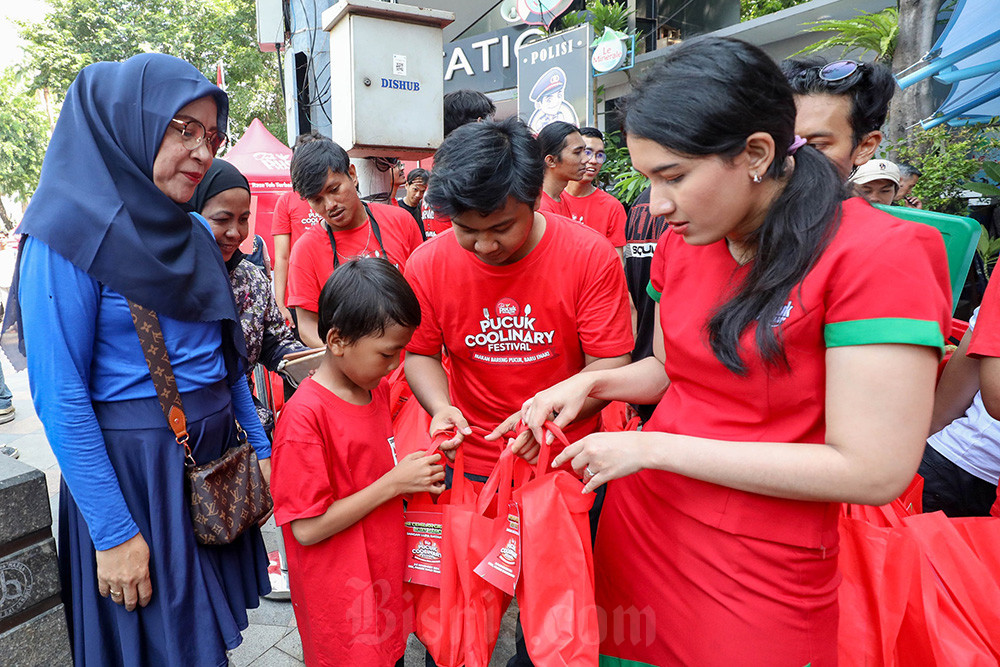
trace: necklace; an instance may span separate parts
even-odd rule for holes
[[[371,225],[366,222],[366,224],[368,231],[364,248],[358,253],[351,257],[347,257],[343,255],[337,249],[335,252],[342,262],[346,262],[352,259],[367,257],[368,255],[368,250],[372,234]]]

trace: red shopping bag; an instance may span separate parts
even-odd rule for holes
[[[443,492],[435,505],[429,497],[416,499],[407,512],[437,512],[442,526],[441,561],[439,588],[408,584],[414,596],[416,634],[440,667],[487,667],[497,639],[502,618],[512,599],[474,573],[473,569],[492,547],[496,536],[496,501],[484,503],[484,509],[479,509],[481,485],[465,478],[463,448],[459,446],[456,455],[451,489]],[[455,433],[447,432],[435,435],[433,448]],[[472,427],[481,434],[489,433],[483,429]],[[506,497],[510,496],[508,476]]]
[[[412,596],[415,634],[439,667],[461,667],[465,664],[463,638],[464,609],[455,553],[449,546],[449,540],[454,540],[462,530],[462,525],[455,525],[448,510],[452,502],[474,502],[473,491],[464,483],[464,455],[460,447],[456,453],[455,467],[457,483],[440,495],[436,503],[430,493],[416,494],[407,506],[406,517],[409,521],[415,512],[420,522],[432,517],[440,523],[442,534],[439,548],[441,555],[437,587],[410,582],[405,584],[406,591]],[[436,435],[427,451],[432,451],[452,434],[443,433]],[[407,557],[409,570],[414,554],[408,552]]]
[[[622,401],[612,401],[600,412],[601,420],[600,430],[606,432],[636,431],[641,424],[641,418],[633,407],[627,403]]]
[[[842,518],[840,564],[843,580],[840,590],[840,664],[906,666],[996,665],[1000,659],[1000,611],[995,603],[1000,597],[1000,521],[990,518],[949,519],[939,512],[902,518],[901,524],[883,528],[857,519]]]
[[[511,596],[476,574],[475,569],[490,553],[502,531],[511,495],[511,480],[508,459],[502,456],[490,478],[497,481],[496,485],[489,483],[482,485],[467,481],[467,488],[478,489],[478,493],[463,492],[463,502],[452,501],[446,510],[452,533],[446,545],[452,552],[458,572],[463,610],[463,642],[466,667],[487,667],[496,644],[503,616],[512,600]],[[472,428],[484,434],[484,429]],[[456,466],[456,480],[460,473]]]
[[[839,664],[843,667],[875,665],[890,666],[895,664],[896,647],[908,605],[920,603],[918,583],[913,573],[918,571],[920,554],[916,543],[903,534],[859,519],[842,516],[840,520],[840,541],[839,566],[843,577],[839,590],[840,617],[838,642]]]
[[[594,571],[588,512],[593,503],[593,494],[583,494],[581,481],[566,471],[549,469],[550,446],[543,444],[535,470],[535,477],[514,491],[514,499],[521,509],[522,553],[521,574],[517,584],[517,596],[528,655],[537,667],[592,666],[598,662],[599,629],[594,593]],[[547,422],[546,429],[565,445],[570,444],[556,425]]]

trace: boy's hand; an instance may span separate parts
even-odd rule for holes
[[[445,474],[441,455],[436,452],[429,454],[422,452],[414,452],[403,458],[386,476],[393,485],[397,495],[424,492],[429,492],[436,495],[444,491],[444,482]]]
[[[441,443],[440,449],[450,461],[454,460],[455,450],[466,436],[471,434],[472,430],[467,420],[458,408],[449,405],[434,414],[430,425],[429,432],[432,437],[439,432],[454,430],[456,435]]]

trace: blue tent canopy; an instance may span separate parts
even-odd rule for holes
[[[998,4],[996,0],[959,0],[946,27],[930,52],[911,68],[916,71],[896,76],[900,87],[905,88],[931,76],[939,81],[952,84],[952,88],[946,100],[932,117],[920,122],[925,129],[947,122],[954,124],[985,121],[1000,115],[1000,24],[997,20]]]

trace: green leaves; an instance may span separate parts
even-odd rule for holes
[[[987,161],[982,163],[982,168],[988,178],[995,182],[992,184],[977,181],[967,181],[963,184],[966,189],[971,190],[980,194],[985,197],[1000,198],[1000,188],[995,184],[1000,182],[1000,163]]]
[[[605,144],[606,160],[599,176],[602,185],[626,206],[630,206],[649,184],[649,180],[632,167],[630,156],[627,146],[621,141],[620,133],[607,133],[605,137]]]
[[[874,53],[877,60],[890,64],[895,51],[898,35],[898,10],[894,7],[889,7],[878,13],[864,12],[853,18],[838,20],[831,19],[805,23],[808,27],[805,32],[823,33],[834,32],[833,36],[821,40],[792,55],[808,54],[836,47],[843,47],[843,54],[856,49]]]
[[[741,21],[747,21],[791,7],[800,4],[807,0],[741,0]]]
[[[49,123],[45,113],[13,70],[9,69],[0,75],[0,99],[4,100],[0,107],[0,193],[26,199],[31,196],[37,186],[44,154],[49,139]]]
[[[983,156],[1000,149],[1000,139],[995,131],[1000,127],[997,123],[984,123],[959,127],[943,125],[927,130],[917,130],[895,145],[885,147],[896,154],[896,163],[912,164],[923,173],[913,190],[913,194],[921,199],[924,209],[948,213],[965,214],[968,203],[960,194],[966,189],[978,190],[970,185],[970,178],[984,166]]]
[[[135,0],[49,0],[51,14],[37,24],[20,23],[20,31],[29,57],[24,70],[32,73],[32,89],[48,88],[60,101],[80,68],[97,61],[119,61],[141,52],[162,52],[188,60],[214,82],[217,62],[223,63],[230,96],[230,133],[238,137],[254,117],[259,117],[276,136],[284,136],[284,113],[281,97],[277,57],[275,53],[261,53],[256,45],[255,3],[232,0],[172,0],[168,3],[142,2]]]
[[[569,12],[557,21],[558,31],[564,30],[588,23],[592,25],[595,35],[601,35],[606,27],[615,31],[630,34],[628,20],[633,11],[628,8],[627,4],[618,0],[588,0],[585,10]],[[554,28],[551,32],[557,32]]]

